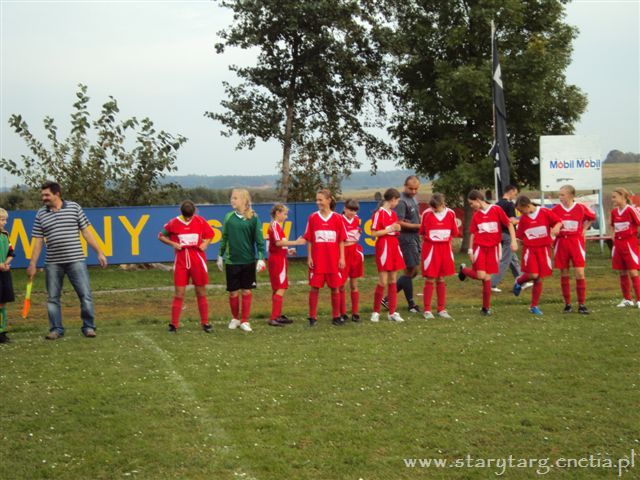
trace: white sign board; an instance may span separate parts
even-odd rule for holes
[[[559,136],[540,136],[540,189],[544,192],[550,192],[558,190],[563,185],[570,184],[577,190],[600,190],[602,186],[602,170],[603,162],[599,138],[595,136],[569,135]]]

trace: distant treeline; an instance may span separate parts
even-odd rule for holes
[[[611,150],[608,154],[605,160],[606,163],[640,163],[640,154],[638,153],[626,152],[626,153],[619,150]]]

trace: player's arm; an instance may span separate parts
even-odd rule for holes
[[[344,247],[345,249],[345,242],[340,240],[339,245],[339,250],[340,254],[339,259],[339,263],[338,265],[340,269],[346,268],[345,267],[345,252]]]
[[[509,223],[508,227],[511,242],[510,247],[510,248],[512,252],[516,252],[518,250],[518,246],[515,229],[513,224]]]

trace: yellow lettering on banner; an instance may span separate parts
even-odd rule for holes
[[[222,227],[222,223],[218,220],[216,219],[212,219],[207,221],[208,223],[212,228],[214,232],[214,235],[210,243],[212,244],[217,243],[221,240],[222,234],[220,227]]]
[[[88,228],[93,235],[100,249],[104,254],[105,256],[109,257],[113,255],[113,247],[112,224],[112,219],[109,215],[103,218],[104,232],[104,242],[91,224]],[[85,257],[87,254],[87,243],[81,233],[80,236],[80,240]]]
[[[134,228],[126,216],[118,216],[118,218],[127,231],[131,236],[131,255],[139,255],[139,237],[144,226],[150,218],[150,214],[145,214],[140,217],[140,219]]]
[[[292,222],[290,221],[285,221],[283,228],[284,233],[286,237],[290,240],[296,240],[289,238],[289,237],[292,227]],[[262,228],[263,233],[263,237],[265,240],[268,239],[268,231],[271,224],[272,223],[263,223]]]
[[[262,226],[263,239],[268,239],[268,231],[270,224],[271,223],[263,223]]]
[[[365,238],[365,243],[370,246],[375,246],[376,240],[375,238],[371,237],[372,231],[371,227],[372,223],[372,219],[370,219],[365,222],[364,227],[364,233],[370,237]]]
[[[289,237],[291,230],[292,226],[292,222],[290,221],[285,221],[283,231],[284,229],[284,232],[285,236],[291,240],[296,240]]]
[[[25,258],[30,259],[32,255],[33,250],[35,243],[35,238],[30,240],[25,228],[25,227],[21,218],[14,218],[12,226],[9,236],[9,239],[15,250],[16,246],[17,248],[18,238],[22,248],[25,253]]]

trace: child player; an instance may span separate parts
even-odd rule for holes
[[[481,315],[491,315],[490,305],[491,301],[491,275],[498,273],[501,254],[502,232],[501,225],[508,229],[511,240],[510,248],[513,252],[517,251],[517,242],[514,227],[502,208],[496,205],[490,205],[485,200],[484,194],[477,190],[472,190],[468,195],[467,200],[469,205],[474,211],[470,226],[470,236],[468,254],[472,262],[472,268],[467,268],[465,264],[461,264],[458,277],[462,282],[467,277],[482,281],[483,289]]]
[[[272,309],[270,318],[268,322],[269,325],[279,327],[293,322],[282,314],[283,297],[288,287],[288,265],[287,254],[295,255],[296,249],[287,247],[301,245],[306,242],[301,238],[295,241],[289,241],[284,231],[283,226],[288,214],[288,209],[284,204],[278,203],[273,206],[270,213],[272,220],[268,230],[268,266],[270,281],[272,289]]]
[[[336,201],[328,189],[322,189],[316,193],[316,203],[318,210],[309,216],[305,232],[303,238],[307,241],[308,251],[309,283],[310,287],[309,298],[309,325],[314,326],[317,321],[317,308],[319,296],[319,289],[326,284],[331,290],[332,324],[340,327],[345,323],[340,314],[340,297],[339,288],[343,283],[341,272],[345,267],[344,243],[347,237],[346,229],[340,215],[333,211],[336,205]]]
[[[437,316],[447,319],[452,318],[446,310],[446,286],[444,278],[455,273],[454,257],[451,245],[451,240],[459,234],[455,213],[445,205],[445,196],[440,193],[434,193],[429,203],[430,208],[424,211],[422,215],[421,226],[419,232],[423,239],[421,256],[422,272],[425,282],[423,293],[424,301],[424,319],[434,319],[431,306],[434,288],[434,280],[437,294]]]
[[[640,224],[640,213],[637,208],[630,204],[629,198],[630,194],[627,188],[615,188],[611,195],[614,208],[611,212],[611,225],[613,229],[612,269],[619,270],[620,278],[620,284],[623,296],[623,300],[616,306],[621,307],[634,307],[631,295],[631,283],[633,284],[636,300],[636,306],[640,309],[640,278],[637,273],[640,268],[640,255],[638,237],[638,228]]]
[[[364,275],[364,255],[362,247],[359,243],[362,231],[361,226],[361,220],[358,216],[359,204],[357,200],[348,199],[345,203],[342,218],[344,222],[347,234],[345,245],[345,268],[342,273],[344,283],[340,288],[340,304],[341,318],[346,321],[348,317],[346,313],[346,285],[347,279],[350,283],[351,311],[351,320],[354,322],[360,322],[359,309],[359,300],[358,279]]]
[[[0,343],[7,343],[10,341],[7,335],[8,324],[6,308],[6,303],[13,302],[15,299],[10,269],[10,265],[15,255],[14,250],[10,242],[8,233],[5,228],[8,220],[8,212],[4,209],[0,208]]]
[[[560,218],[549,209],[537,207],[526,195],[520,195],[516,202],[516,209],[522,214],[517,227],[517,236],[523,243],[521,268],[523,273],[517,278],[513,288],[514,295],[519,296],[523,284],[532,280],[533,282],[530,312],[535,315],[544,315],[538,307],[538,303],[541,295],[543,278],[552,274],[551,246],[552,242],[552,235],[557,236],[563,224]]]
[[[175,252],[174,269],[174,279],[175,291],[171,309],[171,322],[169,326],[169,332],[176,332],[179,327],[179,320],[184,300],[185,292],[190,277],[195,289],[202,330],[208,333],[213,329],[208,320],[208,304],[206,296],[206,286],[209,281],[205,251],[214,236],[213,230],[205,219],[195,214],[196,210],[195,203],[185,199],[180,206],[181,215],[167,222],[158,236],[161,242],[174,248]]]
[[[388,316],[389,320],[397,322],[405,321],[396,310],[397,302],[396,271],[405,269],[405,263],[400,249],[398,237],[401,227],[394,209],[399,202],[400,194],[397,189],[391,188],[385,191],[382,204],[374,213],[371,226],[372,236],[376,238],[375,250],[376,264],[378,271],[378,280],[374,295],[374,303],[371,321],[378,323],[385,285],[387,285],[387,297],[389,312]]]
[[[585,304],[586,296],[585,264],[586,260],[585,233],[595,219],[595,214],[586,206],[574,201],[575,193],[574,187],[570,185],[560,187],[559,194],[560,204],[553,206],[552,211],[562,220],[562,227],[554,243],[554,263],[556,268],[560,269],[561,279],[561,289],[565,304],[564,313],[570,313],[572,309],[571,301],[570,264],[573,264],[576,280],[576,289],[578,304],[578,314],[590,314]]]

